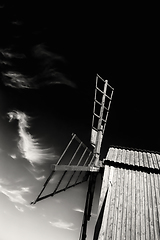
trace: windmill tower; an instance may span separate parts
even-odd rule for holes
[[[110,239],[119,240],[125,239],[146,240],[154,239],[159,240],[160,238],[160,154],[156,152],[151,152],[143,150],[131,149],[113,146],[109,148],[106,158],[101,162],[100,155],[101,145],[105,129],[113,94],[114,89],[109,85],[107,80],[103,80],[97,73],[96,79],[96,83],[93,112],[91,135],[91,144],[94,150],[90,151],[80,139],[73,133],[71,139],[56,164],[52,164],[52,170],[35,201],[30,204],[34,204],[45,199],[75,186],[83,182],[88,181],[88,187],[82,224],[80,233],[79,240],[83,240],[87,239],[87,224],[90,219],[96,181],[98,173],[102,173],[102,182],[98,210],[98,214],[94,231],[94,236],[93,240],[106,240]],[[55,179],[51,193],[44,194],[47,186],[53,178]]]

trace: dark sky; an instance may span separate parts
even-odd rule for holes
[[[48,51],[58,55],[55,61],[55,68],[74,84],[76,88],[69,86],[65,84],[59,85],[58,84],[42,87],[38,90],[18,89],[5,88],[2,82],[2,88],[7,95],[7,107],[10,107],[10,102],[17,104],[17,107],[32,112],[38,111],[44,116],[49,116],[57,120],[57,131],[60,139],[62,133],[61,128],[67,126],[68,131],[78,131],[83,138],[88,138],[90,133],[95,82],[95,77],[97,72],[102,78],[110,80],[108,81],[115,89],[113,100],[106,130],[105,143],[108,145],[113,144],[131,147],[144,148],[152,150],[159,150],[159,142],[157,138],[159,134],[159,129],[158,125],[159,121],[158,66],[157,42],[158,34],[156,28],[157,24],[156,13],[153,17],[152,10],[143,11],[143,8],[134,6],[127,9],[123,10],[123,6],[111,7],[77,5],[73,6],[65,5],[62,9],[62,6],[42,5],[18,5],[12,4],[3,9],[4,13],[3,17],[3,27],[1,31],[1,40],[2,48],[13,47],[15,52],[24,53],[28,59],[15,59],[15,68],[19,68],[25,74],[30,75],[37,74],[43,66],[43,60],[37,63],[37,59],[33,58],[33,50],[38,45],[42,45],[46,47]],[[44,73],[37,81],[41,81]],[[51,119],[49,127],[52,127]],[[58,56],[62,56],[59,61]],[[43,81],[48,81],[48,77]]]
[[[0,12],[1,22],[0,35],[0,63],[1,68],[0,83],[0,97],[1,131],[0,142],[3,155],[7,154],[18,161],[22,158],[17,154],[18,124],[18,117],[23,115],[15,115],[16,121],[8,121],[8,113],[15,110],[25,114],[31,118],[30,135],[36,137],[45,149],[54,149],[56,155],[60,155],[70,138],[72,132],[76,133],[89,147],[96,73],[104,79],[108,79],[109,83],[115,90],[103,141],[101,158],[105,157],[109,146],[114,145],[160,151],[159,137],[160,133],[159,126],[160,119],[159,110],[159,79],[158,62],[159,58],[158,47],[158,28],[156,11],[149,6],[133,5],[135,6],[117,5],[111,6],[97,4],[93,5],[81,4],[52,4],[43,3],[28,5],[21,2],[21,4],[15,3],[1,5]],[[72,224],[68,224],[57,217],[56,227],[72,228]],[[13,194],[15,190],[11,192],[3,186],[2,191],[13,203]],[[24,194],[27,190],[21,185],[21,193]],[[37,193],[42,182],[35,191]]]

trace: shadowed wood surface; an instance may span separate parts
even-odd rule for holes
[[[106,240],[116,239],[114,240],[130,239],[141,240],[160,239],[160,172],[159,168],[160,164],[160,156],[158,153],[125,149],[111,147],[109,150],[105,160],[105,170],[107,174],[104,173],[99,208],[99,213],[103,202],[105,201],[104,213],[101,220],[101,226],[95,228],[95,236],[97,232],[99,232],[98,237],[93,239]],[[106,199],[104,198],[105,194],[104,188],[106,191]],[[99,216],[97,221],[100,221]],[[110,188],[108,187],[110,183]]]

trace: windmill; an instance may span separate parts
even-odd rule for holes
[[[44,184],[39,194],[33,204],[73,187],[83,182],[88,181],[88,187],[81,230],[79,240],[85,240],[87,237],[87,224],[90,219],[96,181],[98,173],[101,173],[103,178],[101,186],[101,190],[99,200],[98,212],[94,232],[93,240],[106,240],[110,239],[119,240],[123,239],[148,240],[153,239],[160,240],[160,153],[138,149],[111,146],[108,151],[106,158],[101,161],[100,155],[101,145],[103,137],[114,90],[108,83],[108,81],[103,79],[97,74],[96,79],[96,83],[93,112],[91,135],[91,144],[93,147],[93,151],[89,150],[81,140],[74,134],[56,164],[53,164],[51,173]],[[54,179],[54,190],[51,184],[52,189],[51,193],[44,194],[46,186]],[[110,91],[108,95],[108,88]]]
[[[52,170],[49,176],[45,182],[42,188],[35,201],[30,204],[35,204],[49,197],[53,197],[54,195],[73,187],[86,181],[88,181],[88,189],[86,197],[85,207],[84,212],[80,235],[80,240],[85,240],[87,236],[86,234],[87,230],[87,224],[90,219],[96,181],[97,176],[100,171],[104,168],[102,161],[100,161],[100,153],[102,141],[104,134],[107,120],[112,99],[114,90],[109,84],[107,79],[106,81],[97,74],[96,77],[96,85],[95,90],[93,112],[91,134],[91,144],[94,150],[90,151],[86,145],[75,135],[77,134],[72,134],[71,139],[56,164],[51,165]],[[56,182],[51,192],[47,194],[44,194],[46,188],[50,181],[52,180],[53,176],[56,176]]]

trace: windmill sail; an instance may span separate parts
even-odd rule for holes
[[[97,74],[96,79],[96,83],[94,99],[93,114],[92,120],[91,139],[91,144],[94,148],[96,146],[97,140],[98,132],[101,127],[102,130],[102,134],[104,134],[105,129],[108,116],[112,99],[114,89],[108,84],[108,80],[105,80],[102,78]]]
[[[43,186],[41,191],[36,199],[32,204],[34,204],[38,202],[70,188],[84,182],[88,180],[88,176],[89,176],[88,172],[95,172],[99,170],[99,169],[93,166],[94,162],[94,155],[76,135],[77,134],[72,134],[72,137],[56,164],[51,165],[52,170],[49,176]],[[53,188],[51,192],[47,194],[43,195],[42,195],[47,187],[49,183],[53,182],[52,186]]]

